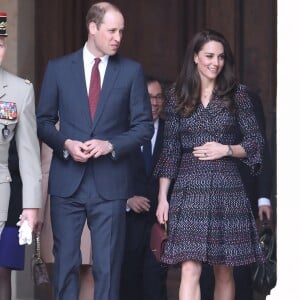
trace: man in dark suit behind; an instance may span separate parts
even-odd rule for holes
[[[163,139],[164,121],[159,117],[161,113],[163,105],[163,96],[161,84],[156,79],[148,77],[147,82],[148,90],[151,102],[154,125],[155,131],[151,141],[151,149],[149,165],[147,165],[146,150],[146,145],[138,148],[132,156],[133,174],[135,190],[134,196],[128,199],[127,204],[126,229],[126,236],[125,247],[121,278],[120,300],[167,300],[166,284],[167,268],[157,262],[149,246],[151,225],[156,221],[155,213],[157,208],[158,182],[158,178],[153,177],[152,172],[161,151]]]
[[[150,139],[153,133],[153,124],[149,99],[142,68],[140,64],[117,54],[124,28],[124,17],[117,7],[107,2],[100,2],[91,6],[87,14],[86,21],[88,32],[88,40],[83,48],[69,55],[49,61],[42,85],[37,114],[39,138],[53,149],[53,158],[51,164],[49,178],[49,193],[51,197],[51,218],[54,241],[54,287],[55,299],[63,300],[78,299],[79,278],[78,270],[81,263],[80,240],[83,227],[86,220],[91,232],[92,241],[93,271],[95,285],[94,300],[117,300],[119,296],[119,280],[125,234],[125,214],[126,200],[133,195],[129,156],[132,151]],[[54,127],[59,119],[61,128]]]
[[[264,212],[266,215],[268,220],[270,220],[272,214],[271,197],[273,177],[273,173],[269,147],[266,141],[264,149],[262,172],[256,176],[250,175],[250,170],[247,165],[237,161],[244,186],[249,199],[250,199],[252,210],[254,217],[262,220]],[[235,300],[253,300],[253,292],[250,266],[234,267],[235,291]],[[214,280],[213,272],[211,267],[207,265],[203,265],[200,284],[201,286],[201,300],[213,300]],[[258,123],[262,132],[265,137],[265,120],[263,108],[261,101],[258,95],[250,91],[248,91]]]

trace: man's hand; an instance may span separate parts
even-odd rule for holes
[[[130,197],[127,201],[127,204],[134,212],[139,213],[148,212],[150,208],[150,200],[144,197],[140,196],[135,196],[131,198]]]
[[[93,140],[86,141],[84,144],[86,148],[87,153],[89,153],[90,157],[98,158],[99,157],[103,155],[107,155],[108,154],[112,151],[112,147],[110,142],[106,140],[107,141],[95,139],[91,139]]]
[[[87,146],[83,143],[79,141],[67,139],[65,142],[65,150],[67,150],[74,160],[74,161],[81,162],[86,162],[91,156],[91,155]]]
[[[272,211],[272,207],[268,205],[261,205],[260,207],[259,205],[259,210],[258,214],[259,216],[259,220],[262,221],[263,219],[263,214],[265,214],[267,218],[267,220],[271,221]]]

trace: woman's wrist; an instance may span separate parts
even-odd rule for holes
[[[231,146],[232,145],[227,145],[227,149],[226,156],[229,157],[233,156],[233,150]]]

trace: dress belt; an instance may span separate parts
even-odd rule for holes
[[[180,151],[184,154],[185,153],[191,153],[195,150],[192,148],[182,148],[182,151]]]

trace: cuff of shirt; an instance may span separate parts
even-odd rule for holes
[[[267,206],[271,206],[271,202],[270,199],[263,197],[262,197],[258,199],[258,205],[259,207],[265,205]]]
[[[126,212],[128,212],[132,209],[128,206],[128,201],[127,200],[126,207]]]

